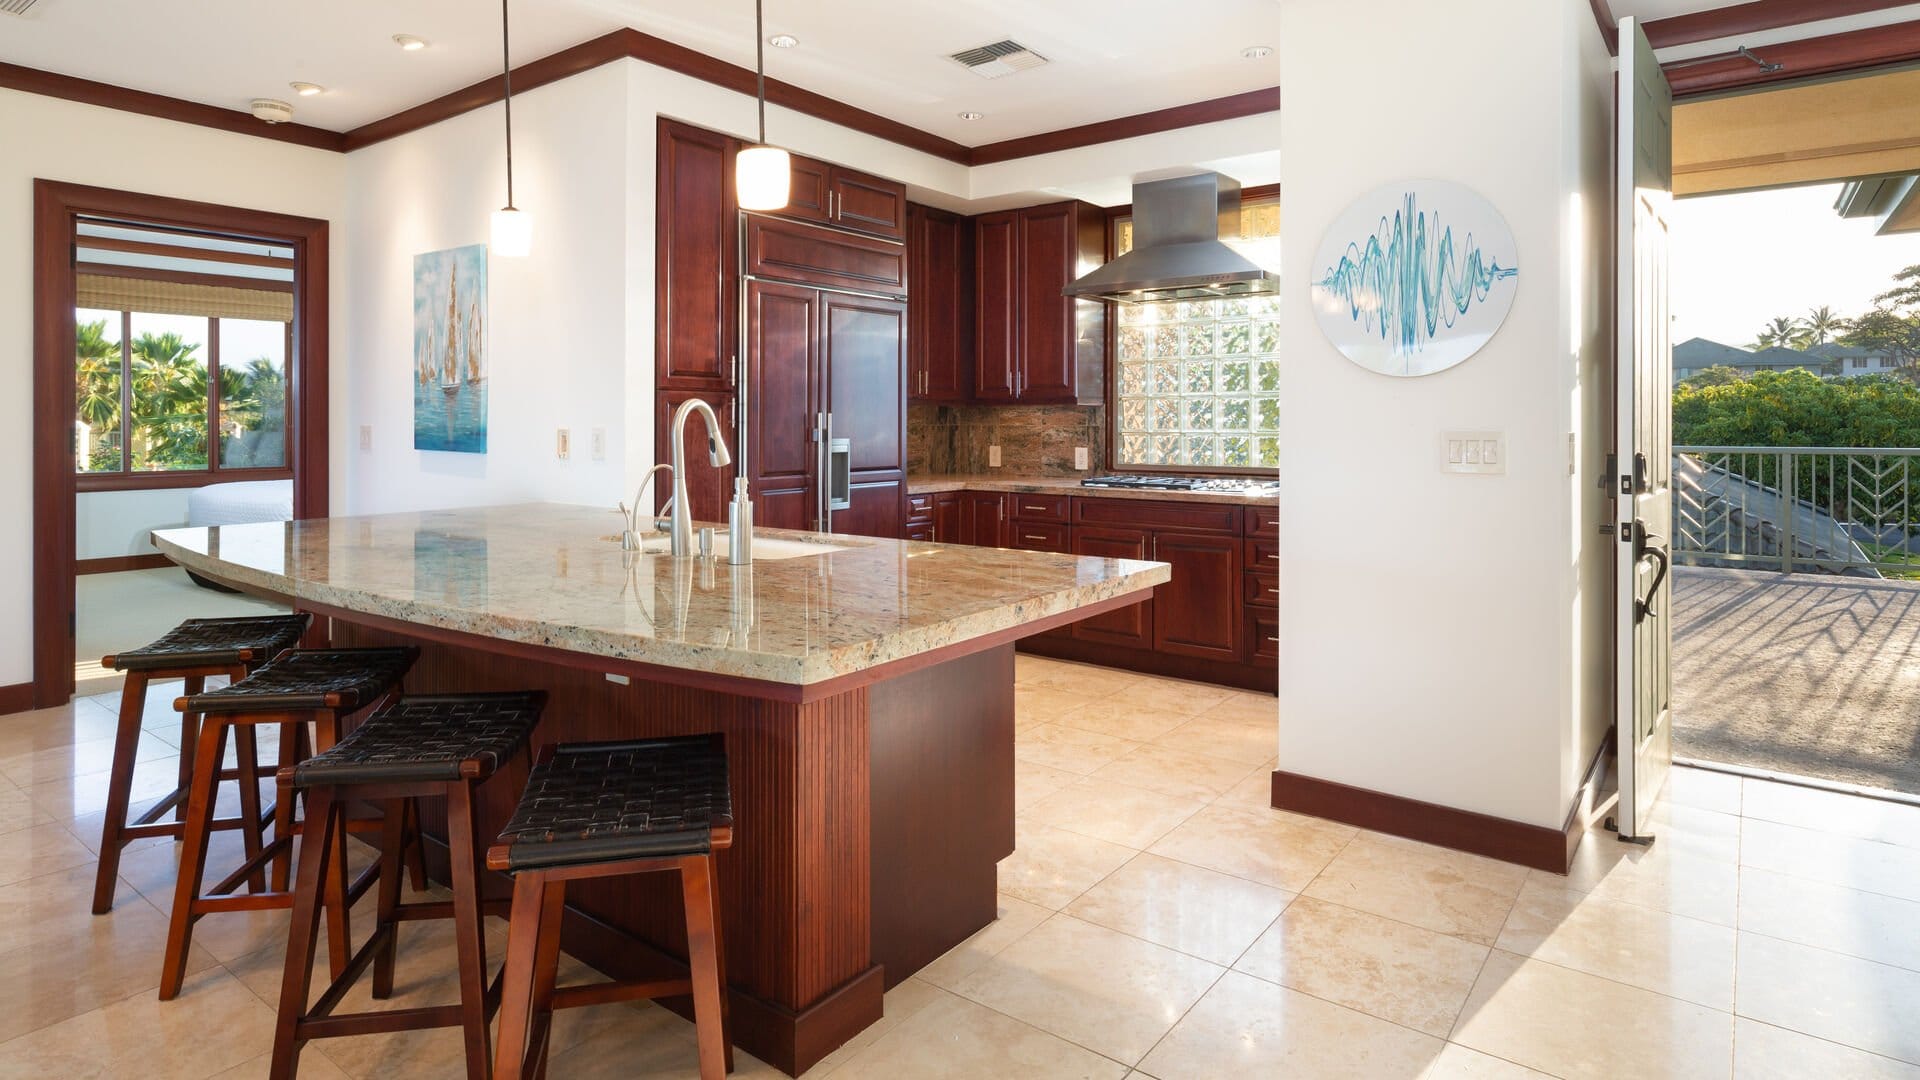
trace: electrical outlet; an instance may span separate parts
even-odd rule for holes
[[[990,444],[988,448],[988,466],[991,468],[998,468],[1002,466],[1002,458],[1001,447],[997,444]]]
[[[1073,463],[1076,470],[1085,471],[1090,469],[1090,457],[1089,448],[1082,446],[1074,449]]]
[[[372,447],[372,429],[370,425],[362,425],[359,430],[359,448],[363,451],[369,451]]]
[[[604,461],[606,457],[606,429],[602,427],[595,427],[591,429],[590,440],[590,450],[592,461]]]
[[[566,428],[558,428],[556,435],[556,457],[561,460],[567,460],[570,456],[570,430]]]

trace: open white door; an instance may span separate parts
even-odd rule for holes
[[[1616,378],[1617,382],[1614,496],[1616,549],[1616,703],[1619,794],[1616,827],[1622,840],[1650,840],[1649,813],[1672,767],[1670,535],[1672,517],[1671,384],[1667,211],[1672,198],[1672,100],[1670,87],[1636,18],[1620,20],[1616,171]]]

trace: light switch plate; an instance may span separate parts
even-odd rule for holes
[[[604,461],[606,457],[606,429],[602,427],[595,427],[591,429],[590,440],[590,450],[592,461]]]
[[[988,464],[990,468],[999,468],[1002,464],[1002,460],[1001,447],[997,444],[991,444],[988,448]]]
[[[570,456],[570,430],[566,428],[558,428],[556,434],[556,457],[561,460],[567,460]]]
[[[1089,447],[1075,447],[1074,452],[1074,469],[1082,471],[1090,470],[1090,458]]]
[[[1440,467],[1443,472],[1459,474],[1490,475],[1504,474],[1506,470],[1506,450],[1504,433],[1488,431],[1449,431],[1442,434],[1440,442]]]
[[[359,448],[363,451],[371,450],[372,446],[372,427],[369,425],[362,425],[359,430]]]

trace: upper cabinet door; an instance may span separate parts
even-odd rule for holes
[[[976,299],[977,348],[973,384],[974,398],[984,401],[1008,401],[1016,396],[1016,372],[1019,364],[1018,317],[1018,294],[1021,268],[1020,217],[1017,211],[983,215],[975,219]]]
[[[813,486],[820,449],[814,437],[818,413],[824,412],[817,371],[821,292],[807,287],[757,281],[748,283],[748,380],[753,392],[748,396],[746,453],[751,491],[757,505],[756,524],[772,528],[805,529],[817,527],[818,506]]]
[[[975,314],[972,225],[967,218],[914,204],[909,215],[910,289],[910,354],[909,389],[912,399],[934,403],[957,404],[968,402],[971,389]]]
[[[1072,403],[1075,399],[1074,330],[1074,301],[1062,296],[1062,290],[1073,280],[1076,210],[1071,202],[1031,208],[1022,213],[1021,250],[1022,277],[1017,291],[1019,319],[1017,336],[1024,370],[1019,391],[1020,400],[1041,403]]]
[[[907,199],[904,185],[833,165],[829,172],[830,221],[842,227],[896,240],[905,240]]]
[[[659,387],[715,393],[730,390],[734,375],[737,299],[733,284],[736,258],[736,217],[732,163],[736,144],[728,137],[662,119],[658,129],[657,190],[656,349]]]
[[[827,223],[831,218],[830,203],[830,177],[831,167],[824,163],[797,155],[790,155],[791,175],[789,198],[787,206],[771,213],[790,218]]]

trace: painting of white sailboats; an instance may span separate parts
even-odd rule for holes
[[[422,450],[485,454],[487,447],[486,350],[482,314],[486,308],[487,266],[485,245],[468,246],[415,255],[413,311],[414,388],[414,448]]]

